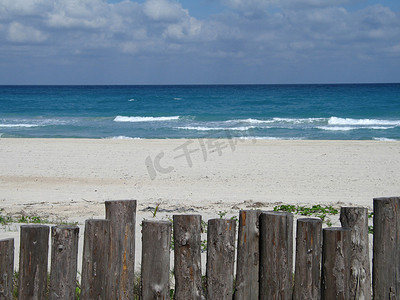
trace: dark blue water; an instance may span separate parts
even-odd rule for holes
[[[0,86],[0,137],[105,138],[193,138],[210,137],[221,138],[232,137],[278,139],[359,139],[400,140],[400,84],[348,84],[344,85],[215,85],[177,86]]]

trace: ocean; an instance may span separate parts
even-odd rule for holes
[[[320,84],[316,85],[204,85],[138,86],[0,86],[0,138],[105,138],[128,139],[208,138],[282,139],[339,140],[400,140],[400,84]]]

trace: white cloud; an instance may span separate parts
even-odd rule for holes
[[[307,9],[311,7],[325,7],[342,5],[347,3],[356,2],[360,2],[360,0],[220,0],[228,6],[241,11],[259,10],[263,10],[269,8],[286,8]]]
[[[14,22],[9,25],[7,37],[9,41],[14,42],[20,43],[29,42],[38,43],[42,42],[46,40],[46,35],[40,31],[31,27],[27,26],[25,26],[17,22]]]
[[[177,2],[173,2],[166,0],[147,0],[144,4],[144,12],[147,16],[153,20],[158,21],[163,21],[172,22],[188,16],[188,11],[182,8],[182,6]]]
[[[197,20],[194,18],[190,17],[179,23],[168,25],[168,26],[165,31],[164,30],[163,36],[167,38],[177,39],[178,40],[186,38],[192,39],[193,38],[197,38],[201,39],[202,38],[198,35],[201,33],[202,26],[201,22]]]
[[[47,12],[47,24],[52,27],[67,28],[100,28],[106,26],[108,22],[109,16],[107,16],[110,7],[104,2],[99,0],[87,0],[83,1],[75,0],[68,0],[66,1],[57,1],[53,2],[53,6],[51,11]]]
[[[2,0],[0,4],[0,18],[6,18],[7,16],[11,17],[16,15],[19,16],[24,16],[35,15],[40,14],[41,11],[46,11],[51,4],[53,0],[47,0],[49,1],[43,0]]]

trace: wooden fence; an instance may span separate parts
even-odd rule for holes
[[[340,219],[342,227],[322,228],[322,220],[315,218],[298,218],[295,245],[293,239],[293,215],[289,213],[251,210],[239,211],[239,225],[233,219],[212,219],[208,221],[207,240],[206,289],[202,281],[201,262],[201,215],[173,215],[173,222],[148,220],[142,222],[141,299],[170,299],[170,248],[173,240],[175,286],[173,299],[244,299],[344,299],[400,299],[400,197],[374,198],[374,226],[372,280],[371,284],[369,253],[368,246],[368,213],[365,207],[345,207],[341,209]],[[106,219],[91,219],[86,221],[85,228],[81,280],[81,299],[133,299],[134,281],[136,200],[106,201]],[[48,244],[50,228],[44,225],[22,225],[21,230],[18,288],[19,299],[45,299],[47,282]],[[49,299],[75,299],[79,228],[75,226],[53,226],[51,230],[51,259]],[[0,299],[12,299],[14,264],[14,239],[0,240]],[[295,247],[295,263],[293,276],[293,246]],[[237,248],[236,273],[234,275],[235,253]],[[236,244],[236,226],[238,231]]]

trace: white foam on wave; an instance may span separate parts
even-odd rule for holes
[[[304,140],[304,138],[302,137],[272,137],[268,136],[264,137],[260,136],[248,136],[244,137],[238,137],[236,138],[240,139],[261,140]]]
[[[242,122],[241,123],[259,124],[267,124],[275,122],[272,120],[263,120],[248,118],[250,119],[245,119],[231,120],[225,121],[229,123],[235,122],[234,123]]]
[[[149,122],[166,121],[177,120],[181,117],[177,116],[163,117],[151,117],[131,116],[118,116],[114,118],[115,123],[116,122]]]
[[[136,101],[136,99],[132,98],[132,99],[127,100],[130,102]]]
[[[108,137],[105,139],[111,139],[126,140],[131,140],[142,139],[137,137],[120,136],[111,136],[113,137]]]
[[[380,130],[385,130],[394,128],[396,127],[390,126],[392,127],[376,126],[359,126],[355,127],[345,126],[318,126],[320,127],[315,127],[318,129],[332,131],[346,131],[363,129]]]
[[[389,125],[395,126],[399,126],[400,124],[400,120],[390,120],[370,119],[360,119],[344,118],[333,117],[329,118],[328,123],[330,125],[347,125],[360,126],[365,125],[369,126],[374,125],[386,125],[391,126]]]
[[[186,130],[205,131],[224,131],[228,130],[233,131],[246,131],[250,129],[257,128],[254,126],[250,126],[232,127],[212,127],[194,126],[188,126],[184,127],[176,127],[176,129]]]
[[[254,118],[245,119],[229,120],[225,122],[232,123],[241,123],[260,124],[283,123],[302,124],[306,123],[306,124],[318,122],[325,122],[329,119],[325,118],[285,118],[275,117],[273,118],[268,120],[252,119]]]
[[[315,128],[318,128],[316,129],[331,131],[348,131],[356,129],[358,129],[360,128],[344,126],[343,127],[335,126],[330,127],[328,126],[320,126]]]
[[[34,127],[38,127],[43,125],[35,124],[28,124],[22,123],[20,124],[0,124],[0,127],[7,128],[23,127],[27,128]]]
[[[374,137],[373,140],[380,141],[398,141],[395,139],[381,137]]]
[[[297,124],[308,123],[322,122],[328,120],[325,118],[280,118],[276,117],[272,119],[275,122],[281,122]]]

